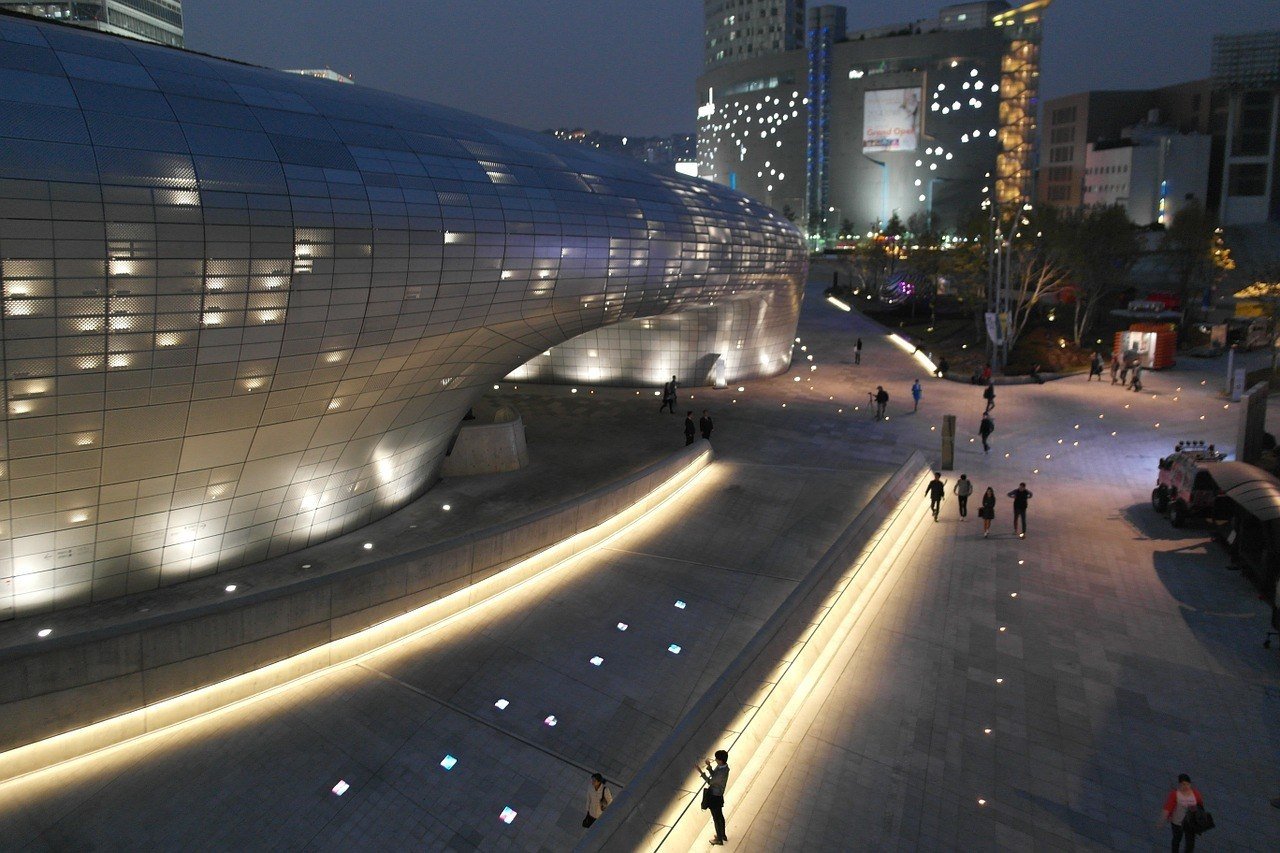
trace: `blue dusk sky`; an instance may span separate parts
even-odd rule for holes
[[[184,6],[187,46],[192,49],[272,67],[328,67],[351,76],[364,85],[444,104],[535,129],[578,126],[637,135],[694,131],[695,82],[702,66],[702,3],[695,0],[323,0],[190,0]],[[1057,0],[1047,13],[1043,57],[1043,97],[1101,88],[1144,88],[1208,76],[1211,35],[1276,28],[1277,0]],[[945,2],[847,3],[851,30],[932,16]]]

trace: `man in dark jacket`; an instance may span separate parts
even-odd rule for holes
[[[877,386],[877,391],[873,397],[876,407],[876,420],[884,419],[889,396],[888,392],[881,386]]]
[[[940,472],[935,472],[933,480],[928,483],[926,490],[930,500],[930,508],[935,522],[938,522],[939,511],[941,502],[945,495],[945,486],[944,482],[941,478]]]
[[[984,455],[989,452],[989,439],[994,430],[994,422],[988,413],[984,413],[981,420],[979,433],[981,438],[984,451]]]
[[[986,406],[984,410],[984,414],[994,408],[995,404],[995,394],[994,383],[989,380],[983,393],[983,397],[986,401]]]
[[[696,434],[696,429],[692,411],[688,411],[684,427],[684,431],[686,442],[686,446],[690,445],[694,442]]]
[[[713,422],[709,415],[708,410],[703,410],[701,418],[699,420],[699,431],[703,439],[710,440],[713,428]]]
[[[1008,492],[1008,497],[1013,499],[1014,532],[1018,534],[1019,538],[1024,538],[1026,533],[1026,514],[1029,500],[1033,495],[1026,487],[1025,482],[1021,482],[1016,490]],[[1018,528],[1019,519],[1021,519],[1021,533]]]

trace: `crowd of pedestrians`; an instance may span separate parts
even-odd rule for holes
[[[1028,505],[1033,493],[1026,488],[1027,483],[1023,482],[1006,494],[1012,501],[1014,535],[1025,538],[1027,528],[1026,521]],[[926,486],[926,493],[930,502],[930,511],[935,522],[939,521],[941,506],[946,494],[946,481],[940,472],[934,472],[933,478]],[[960,521],[968,521],[968,500],[973,492],[973,483],[962,473],[952,490],[957,500],[958,516]],[[993,487],[988,486],[983,493],[978,515],[983,522],[983,537],[988,538],[992,521],[994,520],[997,500]]]

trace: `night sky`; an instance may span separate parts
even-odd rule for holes
[[[694,82],[702,67],[702,2],[696,0],[295,0],[189,0],[183,5],[188,48],[272,67],[329,67],[355,78],[361,84],[445,104],[534,129],[577,126],[638,135],[694,131]],[[1211,35],[1275,28],[1277,0],[1057,0],[1046,15],[1042,94],[1047,98],[1093,88],[1142,88],[1208,76]],[[849,3],[851,30],[931,16],[946,3],[941,0],[904,0],[886,3]]]

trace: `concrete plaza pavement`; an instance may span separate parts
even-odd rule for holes
[[[681,409],[712,409],[718,462],[662,521],[422,640],[301,686],[94,758],[0,786],[0,846],[28,849],[565,849],[578,839],[586,774],[594,768],[624,783],[854,514],[891,468],[917,447],[935,459],[942,414],[959,416],[957,471],[1002,495],[992,539],[983,540],[976,517],[960,524],[949,496],[941,523],[919,525],[897,563],[892,593],[863,643],[843,649],[824,695],[816,696],[753,789],[729,790],[729,836],[738,849],[1136,849],[1167,844],[1167,831],[1153,825],[1175,773],[1190,772],[1220,824],[1202,843],[1217,849],[1270,850],[1280,847],[1280,813],[1266,803],[1280,791],[1280,657],[1260,647],[1267,610],[1201,530],[1174,530],[1147,505],[1157,458],[1181,438],[1203,438],[1231,448],[1236,414],[1215,396],[1221,362],[1180,364],[1172,373],[1148,373],[1144,395],[1074,378],[1044,385],[998,387],[993,453],[984,457],[976,441],[981,389],[930,378],[871,321],[822,302],[818,271],[809,291],[793,370],[774,379],[682,395]],[[525,414],[531,455],[570,478],[682,445],[681,417],[657,413],[651,390],[502,385],[497,396]],[[1008,492],[1023,479],[1034,492],[1027,540],[1011,538]],[[889,422],[872,422],[864,400],[877,383],[890,390]],[[921,412],[910,413],[910,382],[926,383]],[[863,364],[852,365],[852,339],[864,337]],[[519,812],[510,826],[496,820],[504,803]],[[342,798],[328,791],[340,777],[353,786]],[[447,753],[459,759],[452,771],[438,764]]]

